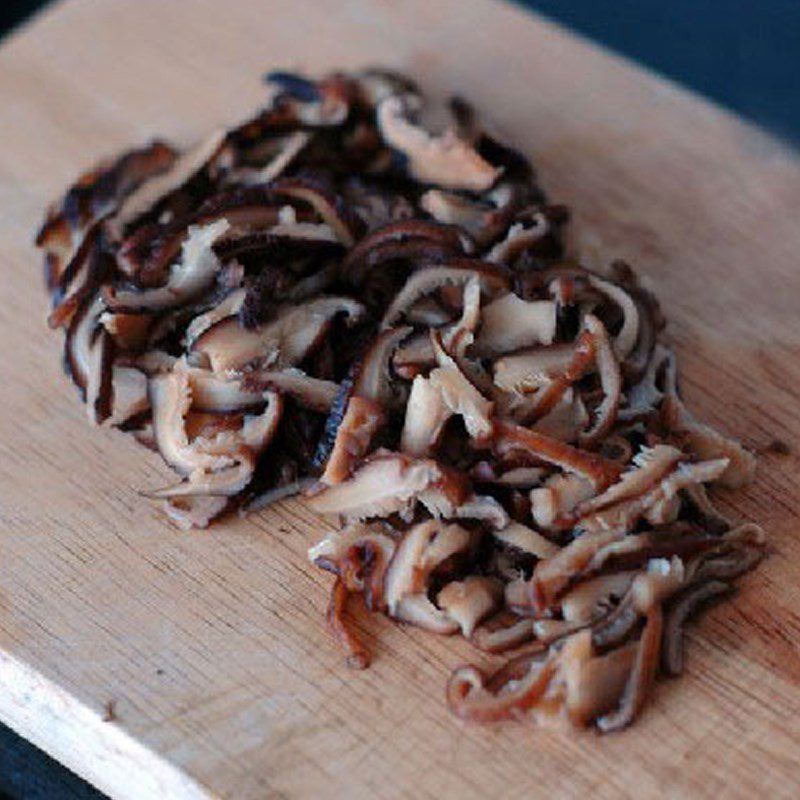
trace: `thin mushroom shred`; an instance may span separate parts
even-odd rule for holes
[[[626,727],[640,714],[659,675],[680,673],[684,661],[683,624],[700,606],[723,595],[764,556],[764,533],[752,523],[733,524],[713,507],[709,487],[737,487],[752,479],[756,460],[737,442],[693,419],[677,392],[675,356],[661,338],[665,318],[630,266],[615,261],[603,275],[566,256],[562,238],[569,211],[547,202],[528,159],[493,136],[461,98],[433,114],[413,80],[384,69],[311,78],[279,72],[266,76],[270,97],[255,115],[184,150],[157,141],[87,171],[50,209],[38,236],[52,308],[47,322],[65,333],[65,364],[93,423],[117,427],[158,452],[178,477],[165,488],[141,487],[182,528],[205,527],[224,514],[254,510],[300,493],[311,508],[341,523],[308,551],[312,562],[335,575],[327,621],[353,667],[367,667],[371,655],[345,613],[349,597],[361,594],[366,608],[443,635],[461,635],[506,662],[489,675],[468,665],[453,672],[445,693],[451,710],[463,720],[563,720],[607,732]]]

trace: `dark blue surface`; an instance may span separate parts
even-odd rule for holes
[[[768,128],[784,138],[800,142],[800,94],[795,85],[800,77],[800,0],[675,0],[669,3],[653,0],[536,0],[522,3],[684,84]],[[0,726],[0,798],[19,800],[102,800],[103,796],[4,727]],[[0,33],[43,4],[34,0],[0,0]]]
[[[0,725],[0,798],[11,800],[104,800],[105,796],[94,789],[29,743],[17,736],[7,728]]]
[[[800,0],[675,0],[668,2],[649,0],[525,0],[521,3],[692,88],[795,143],[800,142],[800,91],[796,88],[800,75]]]

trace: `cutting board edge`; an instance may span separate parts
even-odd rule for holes
[[[116,719],[104,720],[106,710],[92,708],[54,682],[13,656],[5,648],[0,648],[0,721],[101,791],[118,800],[210,800],[218,796],[128,733]],[[116,762],[116,768],[108,769],[109,762]]]

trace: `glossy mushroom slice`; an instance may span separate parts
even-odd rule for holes
[[[412,332],[412,328],[408,326],[401,326],[380,332],[365,354],[353,386],[353,394],[369,399],[387,409],[393,408],[403,402],[404,397],[392,375],[392,356],[400,345]]]
[[[565,471],[586,479],[597,491],[605,488],[617,479],[621,471],[619,465],[593,453],[587,452],[523,427],[503,422],[495,422],[495,450],[501,455],[519,450],[526,452],[543,461],[557,466]]]
[[[342,198],[334,194],[320,181],[315,181],[307,177],[284,177],[272,182],[269,188],[277,197],[308,204],[334,232],[338,241],[348,248],[352,248],[360,231],[359,221],[346,206]]]
[[[298,125],[314,128],[336,127],[342,124],[347,118],[350,108],[349,104],[351,89],[349,81],[342,75],[334,74],[318,81],[312,81],[293,73],[278,71],[272,71],[265,76],[265,83],[272,93],[270,110],[278,111],[282,116]]]
[[[493,357],[535,345],[549,345],[553,343],[556,331],[556,304],[551,301],[526,301],[512,293],[507,293],[484,307],[481,316],[481,326],[475,345],[476,354],[483,357]]]
[[[243,329],[237,318],[232,316],[215,323],[194,341],[192,351],[206,356],[212,370],[219,372],[238,370],[255,361],[270,368],[279,369],[294,366],[301,362],[328,331],[331,322],[336,315],[343,314],[350,325],[357,323],[364,313],[364,306],[357,301],[343,297],[322,297],[295,307],[290,306],[282,309],[273,321],[253,329]]]
[[[335,485],[318,489],[308,498],[309,506],[320,514],[337,515],[353,520],[409,513],[419,500],[435,517],[458,507],[471,494],[467,478],[451,469],[445,468],[432,459],[413,459],[403,454],[379,451],[364,461],[349,479]]]
[[[470,143],[458,137],[454,131],[449,130],[440,136],[433,136],[413,122],[412,118],[420,109],[418,98],[412,95],[396,96],[384,98],[377,106],[377,123],[382,136],[388,145],[406,156],[406,171],[414,180],[452,189],[463,189],[479,192],[489,189],[499,177],[502,170],[494,167],[481,157]]]
[[[60,201],[52,206],[42,227],[36,237],[36,245],[45,250],[46,283],[50,291],[60,290],[63,295],[65,288],[64,281],[66,268],[73,261],[87,234],[99,222],[115,211],[119,204],[144,181],[169,169],[176,158],[175,151],[163,142],[155,141],[148,146],[127,152],[111,162],[102,164],[81,176]]]
[[[265,410],[257,415],[245,415],[239,419],[231,420],[233,427],[224,426],[210,435],[199,434],[190,440],[187,421],[192,402],[192,378],[185,361],[179,360],[171,372],[157,375],[150,379],[150,403],[152,408],[154,437],[158,449],[164,460],[185,479],[182,483],[149,493],[153,497],[169,498],[191,496],[229,496],[237,494],[246,486],[252,476],[256,458],[268,445],[275,433],[281,415],[282,405],[279,394],[264,394]]]
[[[661,418],[669,430],[673,439],[684,449],[701,459],[725,459],[726,467],[723,472],[717,479],[720,484],[732,488],[739,488],[751,482],[755,476],[756,460],[753,454],[748,451],[738,442],[725,436],[709,426],[696,420],[678,397],[673,376],[668,378],[667,395],[662,403]],[[670,372],[674,376],[674,361]]]
[[[230,227],[226,219],[221,219],[206,226],[190,228],[188,238],[183,242],[181,258],[171,268],[167,282],[161,287],[142,290],[121,287],[107,286],[103,296],[109,308],[119,311],[132,312],[163,311],[189,302],[211,286],[223,265],[214,251],[213,245]]]
[[[446,524],[433,519],[418,524],[408,530],[400,542],[385,577],[385,598],[388,615],[415,624],[441,634],[450,634],[459,630],[460,623],[446,611],[434,604],[427,596],[430,577],[441,564],[470,548],[472,536],[466,529],[457,524]],[[450,600],[453,607],[457,602],[457,598],[451,594]],[[463,616],[470,615],[465,608]]]
[[[414,379],[407,406],[401,440],[401,449],[408,454],[419,457],[431,454],[437,446],[446,422],[454,415],[461,416],[468,434],[478,445],[485,444],[491,439],[493,428],[492,420],[493,404],[479,393],[449,356],[443,354],[446,361],[425,377],[419,375]]]
[[[320,484],[331,486],[341,483],[350,477],[356,465],[368,451],[376,432],[385,421],[385,414],[382,406],[371,399],[356,394],[352,396],[338,429],[334,445],[327,462],[325,470],[320,478]]]
[[[457,227],[419,219],[404,219],[379,226],[364,237],[348,252],[341,265],[341,272],[347,281],[358,286],[386,264],[399,261],[431,263],[450,257],[459,257],[472,250],[471,238]]]
[[[503,240],[494,245],[486,256],[487,262],[510,265],[524,252],[531,250],[551,236],[557,225],[558,217],[551,219],[552,215],[548,213],[547,209],[535,209],[530,215],[530,219],[527,223],[522,221],[513,223],[508,229]]]
[[[110,221],[108,227],[111,238],[119,240],[130,225],[154,209],[169,195],[183,186],[199,173],[207,168],[210,162],[220,153],[225,137],[225,131],[216,130],[195,146],[182,154],[170,164],[169,168],[140,183],[135,190],[126,197]]]
[[[499,607],[503,595],[502,584],[498,579],[485,576],[469,576],[465,579],[449,582],[437,595],[436,604],[445,614],[457,623],[464,637],[470,637],[479,623]]]
[[[316,412],[326,413],[330,411],[339,390],[339,385],[332,381],[314,377],[293,366],[280,370],[254,370],[245,374],[242,383],[245,388],[251,391],[273,390],[292,398],[302,406]]]
[[[395,553],[398,535],[388,526],[382,523],[367,525],[359,523],[331,533],[308,551],[309,558],[314,564],[335,574],[337,578],[333,588],[328,613],[328,623],[335,637],[341,642],[346,653],[348,666],[362,669],[369,664],[369,654],[344,617],[346,601],[351,593],[363,594],[366,605],[371,610],[381,610],[385,608],[384,581],[387,569]]]
[[[458,226],[468,232],[478,245],[485,246],[504,234],[518,206],[518,197],[519,193],[513,185],[502,180],[495,188],[478,198],[466,196],[456,192],[439,189],[429,189],[419,199],[420,207],[438,221],[446,224]]]
[[[441,266],[422,269],[414,273],[395,297],[385,314],[381,325],[384,329],[395,326],[404,313],[423,297],[446,287],[463,287],[475,277],[479,279],[482,291],[489,295],[495,295],[507,289],[510,282],[508,277],[501,271],[482,262],[465,259],[457,261],[450,261]]]

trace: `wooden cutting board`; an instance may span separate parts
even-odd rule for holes
[[[0,250],[3,260],[0,444],[0,718],[115,798],[465,798],[558,796],[787,797],[800,795],[800,566],[798,485],[800,352],[800,161],[777,143],[718,109],[511,6],[479,1],[366,2],[74,0],[52,8],[0,47]],[[239,120],[264,97],[258,76],[268,67],[326,70],[381,62],[409,70],[436,92],[463,92],[536,161],[551,197],[571,204],[590,262],[624,256],[637,265],[664,301],[683,368],[685,392],[694,410],[762,453],[757,483],[722,500],[733,516],[759,521],[769,532],[773,553],[732,602],[716,608],[691,630],[685,679],[661,684],[638,725],[624,734],[602,738],[510,724],[495,728],[466,727],[447,713],[442,699],[449,669],[475,655],[468,645],[370,618],[359,622],[377,657],[370,671],[349,673],[322,623],[330,579],[307,564],[305,551],[325,527],[297,501],[199,533],[178,533],[136,490],[160,485],[166,476],[159,459],[114,430],[92,430],[59,365],[59,341],[44,328],[45,298],[31,239],[45,204],[94,159],[159,134],[187,143],[214,125]],[[776,438],[789,445],[789,456],[768,451]],[[109,701],[116,719],[103,721]]]

